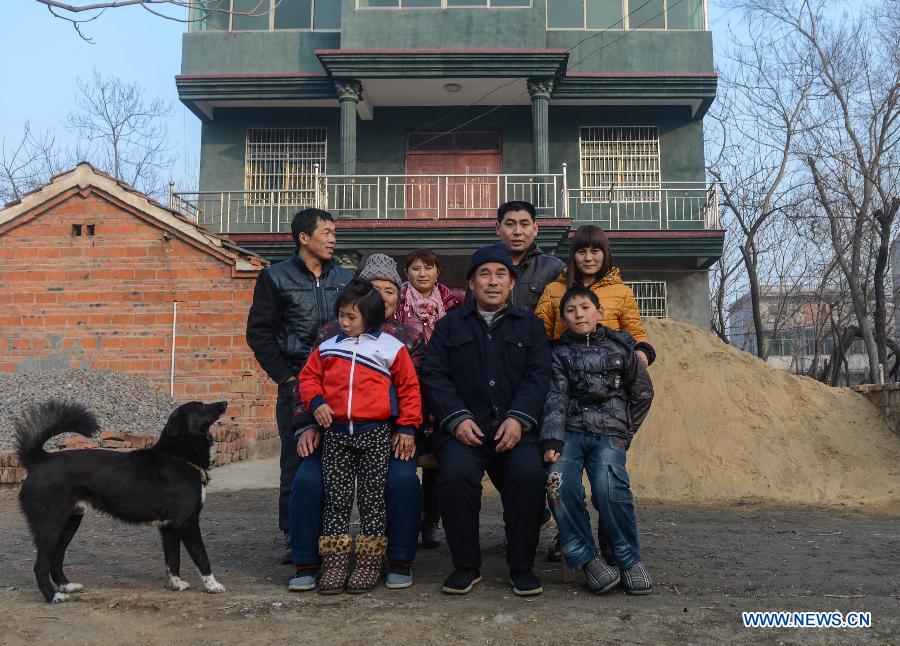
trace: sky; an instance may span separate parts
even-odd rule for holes
[[[0,93],[0,138],[14,143],[21,135],[25,121],[29,121],[35,133],[55,129],[58,142],[66,144],[74,143],[74,135],[66,131],[62,123],[72,106],[78,78],[89,79],[94,68],[105,76],[113,74],[128,82],[138,82],[145,90],[146,98],[160,98],[172,104],[172,115],[168,121],[169,135],[177,161],[173,170],[176,186],[187,187],[194,183],[199,163],[200,121],[178,101],[174,78],[180,69],[181,39],[187,25],[157,17],[138,7],[126,7],[108,10],[96,20],[83,26],[83,31],[93,39],[94,45],[83,41],[71,24],[52,16],[45,6],[31,0],[3,0],[5,18],[0,39],[0,55],[3,89]],[[717,34],[727,34],[726,15],[712,0],[710,6],[710,28]]]
[[[137,6],[111,9],[98,19],[83,26],[82,30],[94,39],[93,45],[80,38],[71,24],[52,16],[45,6],[31,0],[3,0],[4,19],[0,41],[0,70],[3,86],[0,96],[0,138],[12,143],[21,136],[24,123],[28,121],[36,133],[55,128],[58,142],[73,143],[75,138],[61,124],[74,103],[77,78],[90,79],[94,67],[104,76],[113,74],[128,82],[138,82],[145,90],[146,98],[160,98],[172,104],[172,115],[168,121],[169,136],[178,160],[173,170],[177,180],[195,175],[199,157],[200,121],[178,101],[174,77],[180,71],[181,39],[187,25],[158,18]]]

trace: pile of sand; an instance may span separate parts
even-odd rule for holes
[[[650,369],[656,396],[650,414],[629,450],[629,467],[636,496],[647,499],[701,503],[746,500],[827,505],[864,503],[891,506],[900,501],[900,438],[889,430],[876,409],[863,396],[844,388],[833,388],[813,380],[776,371],[753,356],[729,346],[711,334],[694,327],[668,320],[647,320],[647,331],[658,351],[658,359]]]

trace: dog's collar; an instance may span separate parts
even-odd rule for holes
[[[197,470],[200,474],[201,485],[207,485],[209,481],[209,477],[206,470],[191,462],[180,457],[176,456],[171,456],[184,462],[192,467]]]

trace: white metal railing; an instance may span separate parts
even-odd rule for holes
[[[567,190],[568,215],[574,220],[594,222],[607,229],[613,230],[634,229],[719,229],[718,183],[694,182],[662,182],[657,184],[624,184],[572,189]]]
[[[317,188],[266,191],[172,192],[170,202],[172,208],[208,227],[219,232],[270,232],[287,231],[293,215],[301,208],[313,206],[327,210],[337,218],[360,219],[413,219],[494,218],[498,206],[504,202],[518,200],[533,203],[539,217],[564,217],[567,206],[565,173],[541,175],[508,174],[384,175],[320,175],[317,171],[313,185]]]
[[[347,219],[438,219],[493,218],[500,203],[516,200],[528,201],[535,205],[537,216],[545,218],[561,217],[580,222],[593,222],[609,230],[646,229],[719,229],[718,185],[701,182],[672,182],[653,185],[627,185],[570,189],[567,184],[565,165],[562,173],[543,175],[493,174],[453,175],[316,175],[310,187],[290,190],[247,191],[170,192],[170,207],[216,232],[288,232],[291,219],[299,209],[312,206],[329,210],[335,217]]]

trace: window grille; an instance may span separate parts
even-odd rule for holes
[[[665,281],[626,281],[626,285],[630,287],[634,293],[638,306],[639,312],[642,317],[660,318],[667,318],[667,294]]]
[[[598,191],[582,191],[582,200],[586,202],[657,202],[660,198],[659,134],[656,126],[614,127],[589,127],[580,128],[580,157],[581,189],[598,189]]]
[[[248,129],[245,161],[245,187],[248,203],[265,203],[273,199],[280,204],[313,204],[315,196],[315,169],[318,164],[319,174],[324,174],[326,166],[326,128],[266,128],[262,129]]]

